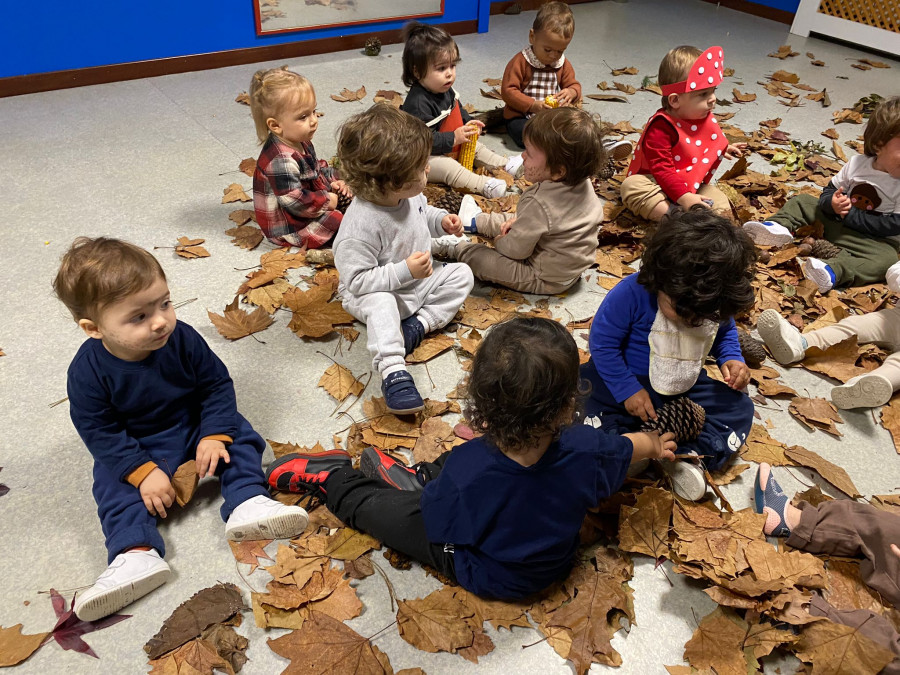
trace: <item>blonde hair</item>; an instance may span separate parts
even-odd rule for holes
[[[106,307],[149,287],[158,279],[165,279],[165,273],[156,258],[146,250],[128,242],[108,237],[89,238],[79,236],[62,258],[60,267],[53,283],[53,288],[57,296],[69,310],[76,322],[82,319],[89,319],[97,323],[101,311]]]
[[[342,176],[354,193],[369,201],[379,201],[389,191],[395,191],[415,180],[426,164],[431,151],[433,141],[432,134],[423,121],[386,103],[377,103],[367,110],[348,119],[340,128],[337,151]]]
[[[572,11],[566,3],[557,1],[547,3],[540,7],[533,23],[532,29],[537,32],[542,30],[560,35],[565,39],[570,40],[574,32],[574,17]]]
[[[670,50],[665,56],[659,66],[658,81],[659,86],[674,84],[686,80],[693,65],[702,53],[698,48],[687,45],[683,45]],[[667,96],[662,96],[662,107],[666,110],[670,109]]]
[[[266,143],[269,133],[267,119],[277,116],[297,97],[314,96],[313,86],[307,78],[288,69],[288,65],[277,68],[256,71],[252,79],[249,92],[251,112],[255,124],[257,136],[260,144]]]
[[[871,114],[863,134],[864,142],[864,154],[871,157],[876,156],[883,146],[894,138],[900,136],[900,96],[894,96],[879,103]]]

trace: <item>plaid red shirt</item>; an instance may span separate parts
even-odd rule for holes
[[[258,224],[267,238],[278,246],[304,246],[309,249],[319,248],[330,240],[338,230],[343,216],[339,211],[327,210],[331,183],[338,179],[336,171],[325,162],[317,159],[312,143],[304,143],[302,152],[283,142],[271,133],[259,156],[253,179],[253,201]]]

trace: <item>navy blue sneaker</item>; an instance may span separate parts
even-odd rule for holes
[[[368,447],[363,450],[360,459],[360,469],[367,477],[379,479],[400,490],[413,491],[423,491],[423,485],[418,478],[416,470],[403,464],[375,447]]]
[[[412,377],[408,371],[403,370],[392,373],[385,378],[382,383],[382,392],[385,400],[386,406],[390,412],[398,414],[405,414],[417,412],[424,408],[424,402],[415,385]]]
[[[404,346],[406,355],[411,354],[421,343],[425,335],[425,328],[415,315],[401,320],[401,326],[404,342]]]

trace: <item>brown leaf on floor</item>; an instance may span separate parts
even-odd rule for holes
[[[195,460],[189,460],[177,468],[171,479],[171,485],[175,493],[176,502],[182,507],[189,502],[196,490],[199,480]]]
[[[623,505],[620,510],[619,531],[619,548],[624,551],[647,554],[657,560],[668,555],[668,540],[673,504],[673,496],[670,491],[652,487],[646,487],[639,493],[634,507]]]
[[[324,613],[339,621],[344,621],[357,617],[361,613],[362,605],[350,583],[350,579],[344,577],[342,570],[335,567],[327,566],[321,571],[315,571],[303,587],[273,581],[266,585],[268,593],[252,593],[252,604],[255,621],[259,627],[286,628],[300,628],[313,611]]]
[[[625,96],[609,94],[588,94],[584,97],[589,99],[606,102],[615,102],[628,103],[628,100]]]
[[[817,347],[811,347],[807,350],[805,359],[801,363],[802,367],[808,370],[821,373],[845,383],[853,377],[868,372],[864,369],[855,365],[859,354],[856,335],[851,337],[823,351]]]
[[[252,158],[246,158],[241,161],[238,168],[242,172],[251,178],[253,176],[257,165],[256,159]]]
[[[272,560],[270,556],[265,552],[264,547],[274,540],[249,540],[238,542],[229,540],[229,544],[236,561],[250,566],[249,574],[252,574],[260,565],[259,559]]]
[[[269,251],[261,255],[260,262],[263,270],[277,274],[277,276],[282,276],[287,270],[301,267],[306,264],[305,252],[302,250],[296,253],[291,253],[289,248],[282,248]]]
[[[196,592],[189,600],[180,604],[164,622],[159,632],[143,646],[150,659],[155,659],[195,638],[200,637],[203,631],[214,624],[225,622],[243,609],[244,604],[240,589],[233,584],[220,584]]]
[[[365,555],[353,560],[344,561],[343,573],[350,578],[359,580],[365,578],[374,574],[374,564],[369,556]]]
[[[351,395],[355,396],[359,396],[364,389],[364,385],[354,376],[350,370],[339,364],[332,364],[325,371],[318,382],[318,386],[324,388],[332,397],[341,402]]]
[[[768,366],[762,366],[759,368],[750,368],[750,374],[751,382],[757,385],[758,392],[764,396],[771,397],[782,395],[798,396],[797,392],[780,381],[781,374],[776,370]]]
[[[246,105],[250,106],[250,100],[249,96],[247,92],[240,92],[235,99],[235,102]]]
[[[243,209],[237,209],[237,210],[230,212],[228,218],[238,226],[244,225],[251,220],[255,221],[255,213],[253,210]]]
[[[785,455],[787,446],[771,437],[763,425],[753,424],[745,444],[739,453],[742,459],[758,463],[766,462],[774,466],[788,466],[797,464]]]
[[[883,62],[877,61],[867,58],[863,58],[858,61],[875,68],[883,69],[892,67],[888,64]]]
[[[350,102],[362,100],[366,95],[366,90],[365,86],[361,86],[358,90],[352,90],[345,88],[341,90],[339,94],[332,94],[331,99],[338,102]]]
[[[721,486],[730,484],[732,482],[745,471],[750,468],[750,464],[741,464],[732,462],[725,470],[710,473],[716,485]]]
[[[349,527],[343,527],[333,534],[314,534],[306,538],[306,547],[309,552],[316,555],[327,556],[336,560],[352,561],[367,553],[371,550],[381,548],[381,542],[369,535]]]
[[[880,420],[882,426],[890,433],[896,451],[900,455],[900,397],[895,397],[886,405],[881,408]]]
[[[758,96],[754,93],[742,93],[736,88],[734,88],[732,93],[734,102],[739,103],[745,103],[755,101]]]
[[[778,70],[771,75],[770,79],[776,82],[780,82],[790,84],[797,84],[799,81],[799,77],[797,74],[783,70]]]
[[[595,254],[595,263],[599,272],[620,278],[635,273],[635,269],[623,263],[622,258],[613,251],[603,248],[598,248]]]
[[[347,664],[353,664],[353,672],[359,675],[387,675],[393,671],[387,655],[371,643],[369,639],[362,636],[341,622],[317,611],[312,611],[302,627],[278,638],[266,640],[271,650],[292,662],[284,672],[287,675],[298,675],[308,673],[348,673]]]
[[[20,623],[10,627],[0,627],[0,667],[7,667],[14,666],[26,660],[43,644],[45,639],[49,636],[50,632],[31,634],[22,634],[21,630],[24,625]]]
[[[410,600],[400,600],[397,615],[397,622],[400,635],[406,642],[423,651],[434,653],[442,651],[454,653],[460,649],[472,646],[474,639],[474,631],[465,618],[474,616],[474,612],[453,596],[451,589],[442,588],[424,597]]]
[[[232,237],[232,243],[246,250],[251,250],[257,247],[265,237],[260,228],[248,225],[241,225],[224,231],[226,234]]]
[[[238,307],[238,298],[236,297],[225,309],[222,315],[208,311],[209,318],[223,337],[230,340],[237,340],[268,328],[275,321],[263,308],[259,307],[251,313]]]
[[[824,136],[830,139],[835,140],[839,138],[839,134],[834,128],[830,128],[820,133]]]
[[[862,114],[852,109],[843,109],[839,111],[835,111],[832,115],[835,124],[846,123],[863,124],[863,119]]]
[[[399,109],[404,101],[404,96],[399,92],[392,90],[378,90],[373,99],[375,103],[385,102]]]
[[[463,338],[464,330],[465,329],[461,328],[457,331],[457,339],[462,350],[473,357],[481,343],[483,338],[482,334],[474,328],[470,329],[469,333]]]
[[[178,238],[178,245],[175,246],[175,253],[181,257],[189,259],[210,257],[209,253],[204,247],[200,246],[205,240],[201,238],[193,239],[183,236]]]
[[[339,301],[330,302],[335,290],[330,286],[315,286],[307,291],[303,291],[296,287],[284,293],[284,306],[293,311],[293,317],[288,326],[298,337],[308,337],[317,338],[326,336],[335,331],[335,325],[342,324],[352,324],[355,318],[345,311]]]
[[[276,278],[273,282],[256,288],[252,288],[246,291],[244,297],[244,301],[251,304],[256,305],[264,309],[267,313],[272,314],[283,304],[283,296],[285,292],[294,287],[284,279],[280,278]]]
[[[871,611],[881,616],[891,623],[896,628],[900,622],[900,611],[888,606],[883,602],[879,593],[867,586],[861,575],[859,561],[831,558],[826,563],[827,567],[826,572],[828,583],[827,589],[823,590],[823,597],[831,606],[839,610],[853,610],[862,609]]]
[[[813,673],[844,673],[858,675],[879,673],[894,657],[893,653],[883,648],[851,627],[838,624],[826,619],[812,623],[804,627],[794,648],[795,654],[801,661],[813,664]]]
[[[236,183],[233,183],[223,190],[223,194],[222,203],[230,203],[238,201],[243,202],[247,202],[252,200],[252,198],[246,194],[241,185]]]
[[[405,357],[408,363],[422,363],[430,360],[450,349],[454,346],[455,342],[453,337],[443,334],[437,334],[425,338],[413,352]]]
[[[326,558],[307,555],[305,551],[296,549],[285,545],[279,545],[276,555],[275,564],[265,568],[275,581],[285,585],[293,585],[299,588],[304,587],[316,572],[322,572],[327,562]]]
[[[611,75],[615,76],[628,75],[635,75],[639,72],[637,68],[632,66],[627,67],[617,68],[611,69]]]
[[[900,515],[900,495],[876,495],[871,498],[870,503],[877,508]]]
[[[151,660],[148,665],[153,666],[149,675],[162,675],[186,673],[193,673],[213,675],[214,671],[221,671],[229,675],[234,675],[235,671],[230,662],[225,660],[217,651],[215,646],[207,640],[196,638],[182,645],[170,653],[160,658]]]
[[[462,441],[456,437],[450,425],[437,417],[430,417],[423,422],[420,429],[421,434],[417,440],[413,449],[413,462],[433,462],[443,453]]]
[[[844,162],[849,161],[846,155],[842,149],[835,140],[832,144],[832,150],[836,158]]]
[[[327,451],[318,441],[312,448],[292,443],[283,443],[274,441],[270,439],[266,439],[271,446],[276,459],[290,453],[311,454],[321,453]]]
[[[783,45],[778,48],[778,51],[768,54],[769,57],[777,58],[783,60],[789,57],[793,57],[799,55],[799,52],[793,51],[790,45]]]
[[[628,95],[633,95],[636,91],[635,87],[630,85],[614,81],[613,86],[616,90],[621,91]]]
[[[764,126],[768,128],[773,129],[777,128],[782,123],[782,118],[777,118],[773,119],[761,121],[759,123],[760,126]]]
[[[786,449],[785,453],[787,457],[795,463],[815,470],[824,479],[840,491],[855,499],[861,495],[845,470],[841,467],[830,462],[814,452],[800,446],[791,446]]]
[[[814,398],[796,397],[790,401],[788,410],[791,415],[810,429],[820,429],[837,437],[843,436],[834,423],[843,423],[843,420],[832,403],[824,398]]]
[[[458,316],[458,321],[462,324],[476,329],[483,330],[510,317],[513,312],[499,309],[487,299],[470,295],[464,302]]]

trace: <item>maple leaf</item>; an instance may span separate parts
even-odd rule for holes
[[[75,597],[74,596],[67,610],[65,600],[56,590],[51,588],[50,595],[53,608],[57,618],[57,622],[51,632],[52,637],[62,649],[75,651],[99,659],[99,657],[89,645],[83,640],[81,636],[107,627],[129,618],[132,615],[113,614],[93,622],[83,621],[76,616],[74,612]]]
[[[366,96],[366,91],[365,86],[361,86],[358,90],[351,90],[346,88],[342,89],[340,93],[336,95],[334,94],[331,95],[332,100],[339,102],[351,102],[360,100]]]
[[[248,176],[253,177],[257,164],[256,160],[252,158],[246,158],[241,161],[238,168],[242,172]]]
[[[457,334],[457,338],[463,351],[473,356],[480,345],[483,338],[482,334],[472,327],[467,336],[463,337],[464,330],[460,328]]]
[[[310,557],[303,552],[288,546],[280,545],[276,554],[276,560],[274,565],[265,568],[275,581],[285,584],[292,584],[301,588],[306,584],[315,572],[321,572],[327,561],[321,557]]]
[[[750,464],[744,464],[732,463],[726,468],[716,472],[712,472],[713,481],[716,485],[721,486],[729,484],[745,471],[750,468]]]
[[[175,248],[176,255],[189,259],[210,257],[209,253],[204,247],[200,246],[205,240],[203,239],[191,239],[183,236],[178,239],[178,244]]]
[[[17,665],[31,656],[40,647],[51,632],[46,632],[35,634],[21,634],[22,623],[6,628],[0,626],[0,667],[7,667]]]
[[[318,386],[323,388],[335,399],[342,402],[351,395],[358,396],[362,393],[365,387],[352,373],[350,370],[343,366],[335,363],[328,367],[323,374],[318,382]]]
[[[196,638],[182,645],[173,651],[160,658],[148,661],[152,668],[149,675],[168,675],[172,673],[190,673],[213,674],[215,670],[221,670],[230,675],[234,675],[235,671],[230,663],[220,656],[214,645],[204,639]]]
[[[398,601],[397,623],[401,637],[410,644],[424,651],[434,653],[441,651],[452,652],[472,645],[474,638],[474,632],[464,618],[473,616],[473,612],[456,599],[448,588],[443,588],[424,597],[411,600],[402,600]]]
[[[795,647],[795,654],[802,661],[813,664],[812,675],[868,675],[880,672],[894,658],[893,654],[860,633],[858,629],[835,623],[829,620],[822,620],[808,625],[802,631]]]
[[[420,363],[425,362],[435,357],[453,347],[455,341],[453,337],[442,334],[438,334],[424,339],[412,353],[406,356],[407,363]]]
[[[228,218],[238,226],[243,225],[252,220],[255,222],[255,213],[253,210],[243,209],[239,209],[229,213]]]
[[[348,324],[354,321],[354,317],[345,311],[340,302],[329,302],[334,293],[333,289],[329,286],[316,286],[305,292],[295,288],[284,294],[284,305],[293,311],[293,317],[288,327],[299,337],[308,337],[319,338],[334,332],[336,324]]]
[[[742,647],[742,643],[746,632],[746,623],[736,615],[733,611],[717,607],[713,612],[703,618],[692,637],[686,644],[683,658],[696,668],[713,668],[718,675],[746,675],[748,669]]]
[[[449,443],[454,443],[461,439],[456,438],[450,425],[437,417],[432,417],[425,420],[420,427],[420,435],[417,439],[413,449],[413,461],[417,463],[422,462],[434,462],[441,454],[450,449]]]
[[[248,225],[241,225],[231,228],[225,231],[226,234],[232,237],[232,243],[244,249],[251,250],[255,248],[263,240],[264,236],[260,228]]]
[[[233,183],[223,190],[223,194],[222,203],[230,203],[238,201],[243,202],[247,202],[253,199],[249,196],[248,196],[240,184]]]
[[[368,640],[341,622],[321,613],[313,611],[303,627],[276,639],[266,640],[271,650],[292,662],[281,675],[308,675],[312,673],[353,673],[357,675],[386,675],[393,672],[388,657]]]
[[[827,579],[827,590],[823,592],[823,596],[830,606],[840,610],[847,610],[866,609],[882,616],[896,626],[900,617],[898,610],[886,607],[877,591],[873,591],[862,579],[859,562],[846,560],[830,559],[827,565],[826,575]]]
[[[273,282],[256,288],[248,289],[244,295],[245,302],[256,305],[264,309],[267,313],[272,314],[283,304],[283,297],[285,292],[295,287],[284,279],[280,278],[276,278]]]
[[[797,397],[791,400],[789,407],[789,413],[812,430],[817,428],[838,437],[843,436],[834,423],[844,423],[832,402],[822,398],[812,398]]]
[[[250,565],[249,574],[252,574],[260,565],[260,559],[273,560],[265,551],[263,548],[274,540],[246,540],[241,542],[229,541],[229,544],[236,561],[242,563]]]
[[[373,99],[375,103],[384,102],[389,104],[399,109],[403,103],[404,99],[403,95],[399,92],[392,90],[378,90]]]
[[[772,438],[764,426],[757,424],[753,424],[745,445],[741,450],[741,458],[758,463],[768,463],[774,466],[783,466],[794,465],[797,464],[786,456],[787,445]]]
[[[182,507],[190,501],[197,487],[199,479],[197,472],[195,460],[189,460],[178,467],[170,482],[175,493],[176,501]]]
[[[333,534],[321,535],[313,535],[307,538],[307,549],[310,553],[342,560],[355,560],[369,551],[381,547],[381,543],[374,537],[349,527],[343,527]]]
[[[649,555],[656,560],[668,555],[668,536],[672,514],[673,498],[671,491],[649,487],[639,493],[634,507],[623,505],[620,512],[619,531],[619,546],[622,550]]]
[[[232,303],[227,305],[222,316],[208,311],[209,318],[223,337],[232,341],[237,340],[268,328],[275,321],[263,308],[259,307],[251,313],[238,307],[238,299],[236,296]]]
[[[786,456],[795,463],[815,470],[827,481],[839,490],[854,499],[861,496],[858,490],[844,469],[828,461],[816,453],[800,446],[791,446],[785,450]]]

